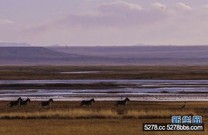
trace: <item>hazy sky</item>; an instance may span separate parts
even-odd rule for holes
[[[198,44],[203,45],[208,44],[208,0],[0,0],[0,42],[26,42],[35,45],[51,45],[56,44],[73,46],[78,45],[133,45],[140,44],[163,45],[193,45]]]

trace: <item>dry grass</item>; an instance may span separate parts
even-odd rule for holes
[[[186,115],[190,115],[192,116],[196,114],[195,112],[188,112],[188,113],[185,111],[179,111],[175,110],[177,111],[163,110],[155,110],[145,111],[143,110],[139,111],[133,110],[131,110],[127,112],[128,113],[123,116],[125,118],[169,118],[174,115],[178,115],[181,116]]]
[[[95,111],[91,110],[77,109],[73,109],[75,110],[64,111],[62,110],[52,111],[36,112],[16,112],[4,113],[0,113],[0,118],[3,119],[32,119],[51,118],[57,119],[61,118],[65,119],[66,118],[70,119],[85,118],[118,118],[118,115],[114,112],[110,110]]]
[[[0,102],[0,103],[0,119],[93,119],[99,118],[102,119],[137,119],[154,118],[152,119],[158,118],[162,119],[163,118],[169,118],[173,115],[201,115],[204,117],[208,117],[207,112],[208,111],[207,106],[207,102],[187,102],[186,107],[187,108],[181,109],[181,106],[185,103],[183,102],[129,102],[129,104],[125,106],[121,106],[117,107],[115,106],[115,102],[96,102],[91,106],[87,106],[81,107],[79,102],[73,101],[75,102],[54,102],[51,106],[47,107],[41,107],[38,102],[31,102],[28,106],[14,107],[7,107],[8,102],[4,101]]]
[[[207,110],[207,102],[187,102],[187,107],[181,110],[181,106],[185,103],[181,102],[130,102],[128,105],[124,106],[115,107],[114,102],[97,102],[90,107],[80,107],[79,102],[55,102],[49,107],[45,108],[38,106],[38,102],[32,102],[26,107],[17,107],[11,108],[6,106],[7,102],[0,102],[0,135],[68,135],[124,135],[128,134],[129,135],[208,135],[208,127],[207,123],[208,119]],[[203,121],[205,124],[205,131],[201,132],[148,132],[143,131],[143,123],[171,123],[171,115],[203,115]]]
[[[0,113],[0,118],[3,119],[53,119],[90,119],[95,118],[108,119],[127,118],[135,119],[136,118],[169,118],[173,115],[192,115],[192,116],[196,114],[195,112],[191,112],[187,113],[186,111],[179,111],[159,110],[152,110],[148,111],[140,110],[141,111],[134,110],[130,110],[123,114],[119,114],[115,111],[111,110],[101,110],[97,111],[93,110],[77,109],[74,109],[72,110],[65,111],[61,110],[52,111],[52,110],[40,112],[16,112],[4,113]]]

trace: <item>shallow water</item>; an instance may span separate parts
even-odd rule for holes
[[[0,100],[13,100],[19,97],[27,98],[28,97],[34,100],[44,100],[49,98],[53,98],[55,100],[75,100],[88,99],[93,97],[97,100],[117,100],[122,98],[120,97],[129,97],[133,100],[144,101],[208,101],[208,80],[0,80],[0,84],[46,84],[67,83],[71,84],[75,83],[78,84],[101,83],[107,83],[130,84],[135,84],[136,87],[131,87],[131,86],[123,88],[111,89],[81,89],[77,90],[73,89],[58,89],[54,90],[48,89],[33,89],[11,90],[0,90]]]
[[[90,83],[100,83],[104,82],[109,83],[125,83],[134,84],[151,85],[159,85],[178,84],[178,85],[182,84],[191,85],[195,85],[199,84],[200,85],[204,85],[202,84],[208,85],[208,80],[0,80],[0,84],[38,84],[49,83],[47,84],[54,83],[70,83],[68,84],[77,83],[85,83],[83,84]]]

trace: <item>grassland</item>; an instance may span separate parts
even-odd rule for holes
[[[0,66],[0,80],[21,79],[61,79],[180,79],[208,79],[208,66]],[[97,71],[93,73],[91,73],[78,74],[74,72],[79,72],[82,71]]]
[[[80,107],[78,102],[55,102],[49,107],[40,107],[38,102],[31,102],[28,106],[16,107],[8,107],[6,101],[0,103],[1,110],[0,111],[0,134],[9,135],[33,135],[37,134],[42,135],[69,135],[82,135],[86,134],[95,135],[127,135],[125,134],[134,135],[167,135],[206,135],[208,132],[207,130],[208,126],[207,124],[208,120],[207,108],[208,104],[207,102],[187,102],[186,107],[182,109],[181,107],[185,103],[181,102],[130,102],[129,105],[116,107],[114,102],[96,102],[92,106],[86,107]],[[199,132],[146,132],[142,130],[143,123],[171,123],[171,115],[203,115],[203,121],[205,124],[205,131]]]
[[[147,101],[149,102],[139,101],[132,101],[125,106],[115,106],[115,102],[109,101],[108,102],[100,101],[95,102],[92,106],[85,106],[81,107],[80,102],[72,101],[59,101],[52,103],[52,105],[48,107],[41,107],[38,101],[30,102],[28,106],[13,107],[9,107],[6,105],[10,102],[6,101],[1,101],[0,104],[1,109],[0,112],[0,118],[26,118],[24,119],[31,118],[69,118],[67,119],[85,118],[123,118],[168,118],[175,114],[182,115],[191,115],[200,114],[206,116],[206,112],[208,111],[208,102],[187,102],[185,108],[181,109],[185,102],[153,102]]]

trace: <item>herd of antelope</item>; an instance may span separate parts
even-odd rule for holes
[[[17,100],[13,101],[12,101],[9,103],[8,104],[9,107],[20,106],[25,106],[29,103],[27,102],[31,102],[32,101],[28,98],[25,100],[23,100],[20,96]],[[95,101],[93,97],[92,99],[88,100],[82,100],[80,104],[80,106],[91,106],[93,102],[94,103]],[[126,105],[129,100],[130,102],[130,99],[128,98],[123,99],[125,100],[116,101],[116,105],[115,103],[116,106],[122,105]],[[49,99],[48,101],[41,101],[40,104],[42,107],[49,106],[53,101],[54,103],[53,99]]]

